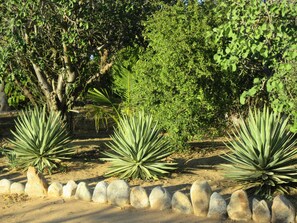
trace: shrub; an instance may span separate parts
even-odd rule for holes
[[[16,130],[12,132],[14,139],[8,141],[14,146],[10,150],[11,154],[15,154],[17,162],[17,166],[26,169],[30,166],[33,166],[37,168],[40,173],[46,170],[50,172],[53,168],[57,168],[57,166],[63,159],[68,159],[74,150],[66,146],[70,143],[70,138],[68,132],[59,112],[50,111],[48,114],[45,107],[41,108],[33,108],[35,109],[22,111],[15,122]]]
[[[232,153],[226,155],[225,159],[231,162],[231,164],[225,164],[224,169],[228,178],[244,183],[246,188],[255,190],[255,193],[267,198],[270,198],[274,192],[279,191],[286,194],[288,188],[297,182],[297,173],[296,169],[297,161],[297,151],[294,147],[296,143],[295,135],[288,130],[287,126],[289,119],[276,112],[271,112],[268,108],[264,107],[263,111],[257,110],[250,110],[246,121],[241,117],[239,126],[235,128],[228,146]]]
[[[224,126],[224,115],[229,109],[234,97],[232,93],[236,87],[235,85],[230,86],[231,82],[225,74],[221,72],[214,62],[213,57],[216,50],[216,46],[205,38],[206,34],[213,28],[207,23],[212,16],[208,16],[208,10],[197,1],[190,1],[186,4],[179,0],[177,4],[172,5],[162,5],[162,9],[152,15],[145,24],[144,36],[148,41],[148,45],[144,53],[140,52],[139,59],[132,68],[134,75],[132,79],[132,86],[130,94],[130,101],[129,105],[135,110],[142,109],[151,113],[158,122],[161,128],[165,130],[177,149],[184,149],[187,141],[207,135],[213,134],[217,134],[220,127]]]
[[[122,178],[126,179],[127,178],[155,179],[165,174],[170,170],[175,169],[175,163],[166,163],[162,160],[172,153],[170,143],[161,135],[156,123],[153,122],[152,116],[146,116],[143,112],[139,112],[139,115],[129,116],[124,115],[119,121],[118,126],[115,130],[114,135],[111,137],[113,141],[106,145],[113,151],[103,153],[109,158],[104,158],[103,160],[112,162],[111,163],[110,171],[106,173],[107,176],[118,175]]]

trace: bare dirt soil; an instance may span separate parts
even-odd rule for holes
[[[72,199],[68,200],[60,198],[42,198],[36,199],[30,198],[25,195],[20,196],[14,195],[0,195],[0,222],[149,222],[217,222],[210,219],[203,219],[193,215],[183,215],[174,213],[170,210],[166,211],[138,210],[131,208],[122,209],[108,205],[101,205],[90,202],[79,201]],[[172,195],[177,189],[189,195],[191,184],[197,180],[201,181],[206,180],[210,185],[213,191],[216,191],[223,195],[228,202],[231,193],[240,188],[236,183],[225,179],[220,166],[225,161],[221,156],[228,151],[221,139],[214,141],[206,141],[202,143],[191,144],[194,149],[188,152],[178,153],[174,153],[168,160],[173,162],[177,162],[179,168],[168,176],[156,181],[133,180],[129,181],[131,187],[140,185],[146,189],[149,194],[154,187],[158,185],[165,187]],[[108,169],[109,163],[99,160],[103,157],[102,152],[106,148],[103,143],[109,139],[93,139],[89,140],[77,140],[72,143],[76,151],[74,156],[68,161],[63,163],[64,168],[58,172],[45,176],[49,183],[56,181],[65,184],[70,180],[74,180],[78,183],[83,181],[87,183],[92,191],[98,182],[103,180],[110,182],[117,178],[111,177],[107,178],[103,175]],[[15,182],[26,183],[26,173],[19,171],[10,169],[7,163],[6,157],[0,157],[0,179],[8,179]]]

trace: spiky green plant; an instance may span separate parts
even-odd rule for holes
[[[103,160],[112,162],[111,163],[110,171],[105,174],[108,176],[117,175],[124,179],[130,178],[135,179],[135,178],[148,179],[157,179],[158,177],[168,173],[168,171],[175,169],[175,163],[166,163],[163,159],[169,156],[172,152],[170,144],[160,133],[162,132],[158,129],[157,124],[153,122],[152,116],[146,115],[141,111],[138,115],[128,116],[124,115],[119,121],[117,128],[115,128],[114,134],[112,137],[112,142],[105,144],[113,151],[111,152],[106,151],[104,154],[109,158],[104,158]]]
[[[243,183],[246,188],[253,189],[253,192],[269,199],[275,191],[279,191],[283,193],[287,193],[290,186],[294,185],[297,181],[297,149],[293,147],[296,145],[296,140],[295,135],[288,130],[287,126],[289,119],[276,112],[271,111],[266,107],[262,110],[250,110],[247,119],[240,118],[239,125],[235,129],[227,146],[232,152],[226,154],[225,159],[231,163],[223,166],[227,177],[239,182]]]
[[[63,160],[68,159],[71,154],[73,154],[74,150],[68,146],[70,139],[66,126],[61,117],[61,113],[52,111],[48,113],[45,107],[41,108],[36,107],[33,109],[22,110],[15,122],[16,131],[11,131],[15,138],[8,140],[12,145],[11,151],[15,154],[17,162],[17,166],[22,167],[25,171],[29,166],[33,166],[37,168],[39,172],[43,172],[45,170],[51,172],[52,169],[57,167],[57,164]]]
[[[87,97],[95,104],[87,105],[86,107],[88,111],[87,112],[87,117],[91,118],[90,117],[94,118],[95,126],[97,132],[99,131],[100,127],[100,123],[101,123],[106,127],[108,126],[108,122],[111,118],[115,123],[117,123],[121,115],[118,108],[116,106],[114,102],[112,102],[108,93],[107,90],[103,89],[101,91],[95,88],[88,90],[88,94]]]

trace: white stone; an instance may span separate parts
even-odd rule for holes
[[[130,202],[129,203],[130,192],[130,188],[127,182],[123,180],[115,180],[108,185],[107,190],[107,195],[108,201],[111,205],[112,204],[122,207],[128,206]]]
[[[18,182],[15,182],[11,184],[10,191],[11,194],[23,194],[25,191],[25,187],[22,183]]]
[[[10,192],[11,183],[13,183],[9,180],[7,179],[4,179],[0,180],[0,193],[3,194],[9,194]]]
[[[252,218],[254,222],[263,223],[270,223],[271,221],[271,216],[269,208],[265,200],[258,201],[258,200],[254,198],[252,202],[252,210],[253,208]]]
[[[294,223],[295,221],[295,209],[291,202],[284,196],[282,195],[278,195],[280,196],[276,196],[273,200],[272,209],[272,223]]]
[[[97,184],[93,192],[92,201],[98,203],[107,203],[107,191],[108,183],[104,182],[106,181],[102,181],[98,183]]]
[[[133,207],[138,209],[139,208],[145,208],[149,207],[149,201],[147,193],[145,189],[140,186],[136,186],[131,189],[130,196],[130,202]]]
[[[41,173],[38,173],[36,169],[33,167],[29,167],[27,173],[27,180],[28,180],[25,186],[25,192],[28,196],[35,197],[46,196],[47,194],[48,184],[44,177]]]
[[[48,191],[48,196],[55,197],[60,197],[62,195],[63,191],[63,185],[61,183],[57,182],[54,182],[49,186]]]
[[[151,191],[149,198],[150,205],[152,209],[162,210],[169,209],[171,206],[171,197],[169,193],[165,188],[158,186]]]
[[[87,201],[91,201],[92,196],[86,183],[84,182],[80,182],[77,187],[75,195],[75,199],[77,199]]]
[[[171,203],[172,207],[172,210],[179,213],[185,214],[189,214],[193,213],[193,210],[192,205],[188,197],[188,196],[183,193],[179,191],[176,191],[173,196],[172,199]]]
[[[240,221],[250,221],[252,216],[251,210],[250,209],[248,197],[245,191],[243,190],[238,190],[231,194],[230,202],[227,207],[227,212],[231,220]]]
[[[211,195],[210,199],[209,208],[209,210],[207,216],[207,217],[219,219],[225,219],[227,216],[227,206],[226,202],[222,196],[219,193],[215,192]]]
[[[65,186],[63,186],[63,188],[62,197],[65,198],[70,198],[74,195],[77,188],[77,183],[76,185],[75,181],[71,180],[70,181],[69,180]]]
[[[190,194],[194,212],[195,215],[200,216],[206,216],[208,212],[209,206],[210,197],[212,193],[212,191],[207,181],[203,181],[201,182],[197,180],[198,181],[195,181],[191,187]]]

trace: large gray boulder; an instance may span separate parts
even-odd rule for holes
[[[276,196],[273,200],[272,209],[272,218],[271,222],[274,223],[294,223],[295,221],[295,209],[291,202],[284,196],[282,195],[278,195],[280,196]]]
[[[209,185],[207,181],[201,181],[203,182],[196,180],[191,187],[190,192],[191,199],[193,207],[194,213],[195,215],[200,216],[206,216],[208,212],[209,206],[210,197],[212,193],[211,187]]]
[[[171,197],[168,191],[164,188],[160,186],[156,186],[158,187],[153,188],[149,196],[149,200],[151,208],[153,209],[162,210],[169,209],[171,206]]]
[[[189,214],[193,213],[193,210],[192,205],[188,197],[188,196],[183,193],[179,191],[176,191],[173,196],[172,199],[171,203],[172,209],[173,211],[184,214]]]
[[[211,195],[210,199],[209,208],[209,210],[207,216],[207,217],[219,219],[225,219],[227,216],[227,206],[226,202],[222,196],[219,193],[215,192]]]
[[[122,180],[115,180],[108,185],[107,190],[107,198],[109,203],[112,204],[122,207],[128,206],[130,202],[129,203],[130,193],[130,187],[126,181]]]
[[[98,203],[107,203],[108,199],[107,198],[107,191],[108,183],[104,181],[99,181],[101,182],[98,182],[93,192],[92,201]]]
[[[238,190],[231,194],[230,202],[227,207],[227,211],[230,219],[232,220],[239,221],[250,221],[252,216],[251,209],[250,209],[248,197],[245,191],[243,190]]]
[[[252,202],[252,209],[253,211],[252,218],[254,222],[263,223],[270,223],[271,221],[271,214],[268,206],[266,201],[264,200],[258,201],[258,200],[254,198]]]
[[[130,197],[130,202],[133,207],[138,209],[141,208],[145,208],[149,207],[149,199],[146,191],[143,187],[139,186],[138,186],[131,188]]]

